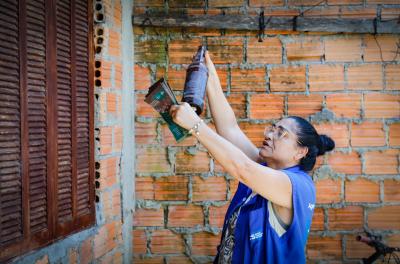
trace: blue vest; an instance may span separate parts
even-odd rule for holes
[[[237,222],[235,230],[235,242],[232,263],[244,264],[245,263],[305,263],[305,248],[312,219],[316,198],[314,184],[310,176],[299,168],[299,165],[281,170],[288,175],[292,185],[293,213],[293,219],[289,227],[280,238],[269,222],[268,200],[260,195],[256,195],[242,207]],[[237,190],[226,213],[222,234],[225,234],[228,221],[235,210],[242,205],[248,196],[252,193],[251,189],[240,182]],[[218,253],[213,263],[218,263],[219,254]]]

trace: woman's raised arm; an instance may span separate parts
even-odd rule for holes
[[[197,126],[197,133],[194,134],[202,145],[206,148],[216,161],[218,161],[229,174],[240,181],[259,194],[272,202],[286,208],[292,208],[292,186],[288,176],[281,171],[260,165],[252,160],[238,147],[216,133],[206,125],[201,122],[200,119],[193,110],[187,103],[172,106],[170,112],[175,122],[185,128],[189,129]]]
[[[259,151],[257,148],[242,131],[238,125],[235,115],[224,94],[214,65],[207,50],[205,55],[206,59],[206,64],[209,71],[209,76],[207,84],[207,92],[208,100],[211,112],[217,132],[221,136],[232,143],[240,149],[251,159],[257,162],[259,157],[258,153]]]

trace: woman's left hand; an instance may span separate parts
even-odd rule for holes
[[[184,102],[177,105],[172,105],[169,112],[173,119],[173,121],[182,127],[189,130],[190,129],[201,120],[200,118],[188,103]]]

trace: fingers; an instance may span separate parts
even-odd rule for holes
[[[179,105],[173,105],[170,107],[170,111],[169,111],[173,121],[178,124],[181,125],[182,125],[181,123],[183,116],[184,108],[189,104],[185,103],[179,103]]]
[[[179,108],[179,106],[177,105],[172,105],[170,108],[169,112],[172,118],[174,119]]]
[[[209,66],[213,65],[213,63],[210,57],[208,50],[206,50],[205,55],[205,60],[207,65]]]
[[[179,104],[182,105],[182,106],[187,108],[191,106],[186,102],[182,102],[182,103]]]
[[[206,64],[209,71],[212,75],[216,74],[216,71],[215,66],[211,59],[208,51],[207,50],[205,54]]]
[[[205,56],[206,62],[211,61],[208,50],[205,51]]]
[[[180,111],[182,107],[190,107],[190,105],[189,104],[185,102],[181,102],[181,103],[178,104],[180,105],[173,105],[171,106],[169,111],[170,115],[174,118],[176,117],[178,112]]]
[[[175,112],[178,108],[180,106],[176,105],[172,105],[170,108],[170,113],[171,111]]]

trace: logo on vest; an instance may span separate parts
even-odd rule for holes
[[[250,235],[250,240],[253,240],[261,238],[263,236],[263,232],[258,232]]]
[[[309,203],[308,208],[311,210],[313,210],[315,206],[315,204],[313,204]]]

